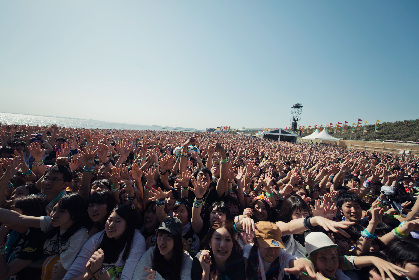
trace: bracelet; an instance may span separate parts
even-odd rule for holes
[[[100,271],[103,267],[103,265],[101,265],[101,267],[99,269],[92,273],[92,275],[93,275]]]
[[[393,229],[392,232],[396,238],[400,238],[399,239],[407,237],[410,234],[408,233],[404,233],[401,231],[401,227],[405,225],[406,223],[407,222],[402,222],[399,226]]]
[[[187,186],[186,188],[182,187],[181,186],[181,191],[189,191],[189,189]]]
[[[163,172],[162,173],[160,169],[160,175],[166,175],[167,174],[169,170],[167,170]]]
[[[239,230],[237,227],[237,225],[235,222],[233,226],[234,231],[238,232],[236,233],[241,233],[242,231],[243,230]]]
[[[227,159],[221,159],[220,162],[222,164],[227,163]]]
[[[309,230],[314,230],[315,227],[312,226],[310,222],[311,217],[312,218],[311,216],[308,216],[304,218],[303,223],[305,228]]]
[[[33,166],[40,166],[44,165],[43,161],[42,160],[40,161],[35,161],[33,164]]]
[[[343,259],[344,259],[345,268],[346,266],[347,270],[353,270],[353,267],[349,266],[348,262],[347,257],[345,254]]]
[[[136,197],[136,193],[133,194],[135,195],[131,197],[129,196],[128,195],[127,193],[127,201],[133,201]]]
[[[24,173],[21,174],[24,175],[26,175],[24,176],[32,174],[32,171],[30,170]]]
[[[92,173],[93,173],[94,168],[93,167],[89,169],[88,167],[87,169],[85,165],[83,168],[83,172]]]
[[[197,199],[196,196],[193,203],[193,207],[198,208],[202,207],[202,206],[204,202],[203,202],[201,197],[201,199]]]
[[[4,247],[0,247],[0,254],[5,254],[7,250],[7,246],[2,246]]]
[[[270,198],[274,197],[274,194],[273,193],[269,193],[265,192],[265,196],[268,198]]]
[[[165,200],[164,199],[162,200],[156,200],[156,206],[159,207],[160,207],[165,205]]]
[[[106,272],[107,272],[107,268],[106,270],[102,265],[101,270],[98,276],[94,276],[94,273],[93,275],[93,279],[96,280],[100,279],[101,276]],[[96,273],[99,271],[94,272]]]
[[[368,229],[365,229],[361,232],[361,236],[366,239],[368,240],[372,240],[377,238],[378,237],[374,234],[369,233],[367,230]]]
[[[358,270],[361,268],[359,268],[355,265],[354,261],[356,257],[354,256],[345,256],[347,260],[351,263],[354,268],[354,269]]]

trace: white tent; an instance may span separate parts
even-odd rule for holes
[[[332,136],[328,134],[328,133],[325,129],[319,133],[314,139],[324,140],[331,141],[339,141],[339,139]]]
[[[318,134],[320,133],[318,129],[316,129],[313,133],[309,135],[302,138],[303,139],[315,139]]]

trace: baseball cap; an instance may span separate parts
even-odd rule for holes
[[[255,224],[256,228],[255,233],[255,238],[257,239],[259,246],[263,248],[274,247],[285,249],[284,242],[283,244],[282,237],[282,233],[281,231],[276,224],[270,222],[264,221],[259,221],[259,222]]]
[[[310,232],[305,238],[305,246],[307,253],[309,256],[314,253],[320,250],[328,248],[335,248],[339,247],[324,233],[320,232]]]
[[[168,232],[174,236],[177,235],[181,235],[182,233],[182,225],[181,221],[177,218],[172,217],[168,217],[163,221],[162,222],[159,227],[158,230],[163,230]]]

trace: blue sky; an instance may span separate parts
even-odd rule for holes
[[[303,105],[301,125],[309,126],[347,121],[351,123],[360,118],[369,123],[401,120],[418,118],[419,90],[419,0],[292,1],[286,0],[257,1],[251,0],[201,1],[10,1],[0,0],[0,95],[4,101],[0,105],[1,112],[64,116],[135,124],[190,127],[201,129],[225,125],[237,128],[246,127],[289,127],[291,106],[299,101]]]

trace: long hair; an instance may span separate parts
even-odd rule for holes
[[[213,226],[209,229],[208,233],[205,237],[204,242],[204,249],[206,249],[210,251],[210,255],[212,263],[210,268],[211,272],[216,270],[216,265],[212,250],[210,247],[210,243],[213,235],[217,229],[224,228],[228,231],[231,237],[233,244],[231,255],[227,258],[226,265],[227,268],[231,265],[237,264],[239,261],[243,259],[240,247],[237,242],[236,238],[235,237],[235,233],[232,222],[228,220],[224,221],[226,222],[215,222]]]
[[[77,231],[84,226],[86,219],[86,203],[84,198],[80,194],[76,193],[67,194],[62,197],[57,203],[60,209],[67,210],[73,223],[60,238],[61,241],[66,241]],[[47,235],[49,239],[55,235],[60,233],[60,227],[53,228]]]
[[[88,199],[87,202],[88,206],[90,204],[106,204],[107,206],[107,212],[105,221],[103,221],[96,223],[96,227],[97,226],[99,230],[103,230],[106,221],[117,204],[115,197],[108,191],[103,191],[101,192],[97,192],[93,193]],[[89,218],[89,228],[93,227],[93,223]]]
[[[172,236],[174,243],[173,252],[172,257],[167,261],[162,254],[161,254],[157,244],[154,249],[154,253],[152,265],[152,269],[156,271],[166,279],[180,279],[181,272],[183,263],[183,250],[182,235]],[[162,230],[161,232],[167,232]]]
[[[104,263],[115,263],[118,258],[120,253],[124,250],[124,252],[121,259],[125,262],[129,255],[134,237],[135,231],[138,227],[138,213],[136,210],[125,204],[122,204],[117,206],[114,210],[121,218],[125,220],[126,224],[126,228],[121,236],[117,240],[109,237],[105,234],[99,246],[98,247],[103,249],[105,255],[104,259]]]
[[[246,274],[248,280],[254,280],[259,279],[259,264],[258,253],[259,245],[256,239],[255,238],[255,242],[251,249],[247,263]],[[280,271],[280,266],[279,259],[277,257],[271,265],[269,270],[265,272],[266,278],[267,279],[277,279],[273,277],[279,276],[278,275]]]

